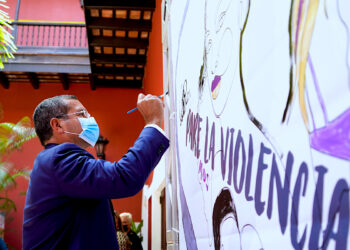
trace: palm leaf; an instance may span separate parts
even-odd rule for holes
[[[12,52],[16,52],[17,48],[13,40],[15,38],[10,34],[9,30],[12,30],[10,23],[9,17],[6,11],[0,10],[0,69],[4,69],[3,61],[7,62],[7,58],[12,58],[14,57],[12,53]],[[8,9],[8,6],[4,4],[0,4],[0,7]],[[6,3],[6,1],[5,0],[1,0],[0,2]]]
[[[9,198],[8,197],[7,193],[10,188],[16,188],[17,184],[15,179],[20,176],[25,176],[25,177],[29,175],[29,172],[24,170],[18,171],[13,172],[12,168],[12,164],[5,162],[0,162],[0,211],[3,211],[7,213],[11,212],[13,210],[17,211],[16,210],[16,206],[13,200]]]
[[[142,243],[143,239],[142,233],[141,230],[143,225],[143,221],[142,219],[136,228],[136,225],[133,220],[131,223],[131,230],[136,233],[139,237]]]
[[[136,226],[133,220],[131,223],[130,229],[136,233]]]
[[[140,220],[142,221],[138,224],[137,228],[137,232],[141,232],[141,229],[143,225],[143,220]]]
[[[18,177],[27,177],[27,179],[30,175],[30,171],[26,170],[19,170],[21,171],[16,171],[12,176],[13,180],[14,179]]]
[[[0,123],[0,157],[5,154],[7,154],[16,149],[19,149],[23,143],[35,137],[36,135],[35,131],[33,127],[31,127],[30,120],[28,117],[24,117],[16,124],[11,123],[3,122],[5,123]]]
[[[0,167],[0,191],[2,191],[6,188],[12,184],[14,186],[16,186],[16,183],[14,179],[10,173],[10,168],[7,168],[3,162]]]
[[[7,162],[0,162],[0,191],[2,191],[2,190],[10,185],[16,186],[16,182],[15,179],[19,177],[29,177],[30,173],[30,171],[24,170],[13,170],[12,164]]]
[[[16,206],[14,202],[14,201],[7,197],[0,197],[0,210],[3,211],[9,212],[13,210],[16,211]]]
[[[23,117],[17,124],[6,122],[0,123],[0,211],[4,211],[7,216],[12,210],[16,211],[16,206],[14,201],[8,197],[8,191],[12,188],[16,188],[17,185],[16,180],[19,176],[25,177],[29,177],[29,171],[24,170],[20,169],[16,169],[12,163],[5,161],[2,159],[13,151],[17,150],[21,147],[23,143],[31,139],[36,136],[34,129],[31,125],[31,120],[27,117]],[[2,119],[2,108],[0,104],[0,114]],[[1,65],[1,59],[0,62]]]

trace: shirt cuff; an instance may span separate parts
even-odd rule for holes
[[[149,124],[145,126],[145,128],[148,127],[152,127],[156,129],[161,133],[168,139],[168,138],[163,129],[157,125],[155,124]]]

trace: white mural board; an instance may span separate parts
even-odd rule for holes
[[[180,249],[350,249],[350,191],[350,33],[350,2],[346,0],[322,1],[308,0],[290,1],[268,0],[255,1],[243,0],[206,0],[202,1],[176,0],[168,4],[167,40],[170,83],[169,94],[174,104],[175,140],[171,142],[174,151],[177,171],[177,191],[180,240]]]

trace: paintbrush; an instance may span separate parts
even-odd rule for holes
[[[131,114],[130,113],[135,111],[139,108],[136,107],[132,109],[127,112],[127,114]],[[169,92],[166,92],[166,93],[159,96],[157,97],[160,98],[164,97],[164,95],[165,95]]]

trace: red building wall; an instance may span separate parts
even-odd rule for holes
[[[80,0],[58,0],[60,1],[52,0],[20,0],[19,16],[19,20],[49,21],[63,21],[67,22],[71,21],[78,22],[84,22],[84,14],[82,9],[80,5]],[[10,18],[14,20],[17,0],[8,0],[7,4],[10,8],[8,12],[10,14]]]
[[[153,15],[153,25],[151,33],[144,80],[144,89],[98,89],[94,91],[90,90],[89,84],[72,84],[68,91],[63,90],[62,84],[41,84],[39,90],[34,90],[30,83],[11,83],[9,89],[5,89],[0,86],[0,100],[4,113],[4,117],[0,122],[17,122],[24,116],[31,116],[37,104],[44,99],[50,97],[61,94],[75,94],[99,124],[101,134],[109,140],[106,150],[106,159],[112,161],[119,160],[136,139],[144,124],[141,116],[137,111],[127,115],[127,111],[136,106],[137,96],[140,92],[158,95],[162,94],[163,90],[161,32],[161,17],[160,10],[161,0],[156,1],[157,8]],[[21,0],[19,20],[85,21],[79,0]],[[5,240],[14,249],[22,249],[22,233],[23,213],[25,196],[18,194],[26,190],[28,185],[28,180],[20,179],[18,183],[18,188],[10,193],[11,198],[15,200],[17,207],[17,212],[12,213],[13,221],[7,221],[6,227]],[[10,160],[18,167],[26,167],[30,169],[36,156],[42,149],[39,140],[36,138],[24,144],[22,151],[11,154]],[[133,197],[113,201],[114,206],[119,212],[128,211],[132,213],[135,221],[141,221],[141,200],[142,196],[141,192]],[[10,18],[14,18],[17,0],[12,0],[7,2],[10,7]],[[90,153],[95,154],[94,149],[89,149]]]

